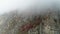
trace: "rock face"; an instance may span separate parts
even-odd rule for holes
[[[54,13],[49,14],[49,13],[45,15],[43,15],[42,19],[42,23],[40,23],[40,25],[35,28],[30,30],[29,33],[32,34],[60,34],[60,27],[59,23],[58,14]]]
[[[9,15],[3,15],[2,18],[0,17],[1,19],[0,19],[0,22],[2,22],[2,25],[0,25],[0,34],[60,34],[60,25],[59,25],[60,23],[59,23],[59,17],[58,17],[58,14],[54,12],[51,13],[47,13],[48,14],[40,15],[40,14],[39,15],[29,15],[29,16],[26,15],[26,16],[25,15],[20,15],[18,13],[15,13],[13,12],[12,14],[9,14]],[[1,20],[1,19],[3,19]],[[4,16],[4,17],[3,17]],[[3,22],[2,21],[3,21]]]

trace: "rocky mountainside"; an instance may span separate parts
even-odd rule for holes
[[[20,14],[16,13],[18,12],[11,12],[13,13],[10,12],[9,14],[5,14],[0,17],[0,34],[59,34],[60,32],[60,24],[59,20],[60,22],[59,18],[58,13],[54,12],[48,12],[44,14],[40,14],[36,15],[35,14],[27,15],[22,14],[24,15]]]

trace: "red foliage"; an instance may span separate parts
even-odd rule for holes
[[[29,29],[33,28],[33,25],[29,23],[27,24],[26,24],[22,26],[21,25],[21,30],[24,31],[28,31]]]
[[[39,25],[42,20],[38,17],[37,17],[34,22],[33,24],[29,23],[25,24],[26,25],[21,26],[21,31],[27,31],[32,28],[37,27],[35,26]]]

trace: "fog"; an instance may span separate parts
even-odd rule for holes
[[[6,13],[7,13],[14,10],[25,10],[29,8],[34,8],[34,7],[39,10],[42,10],[50,8],[51,9],[57,10],[59,8],[60,10],[60,0],[0,0],[0,15]],[[19,11],[22,12],[24,11]]]

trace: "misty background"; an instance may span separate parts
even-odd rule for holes
[[[51,9],[56,11],[60,9],[60,0],[0,0],[0,15],[6,13],[10,12],[11,11],[18,10],[19,12],[24,12],[24,10],[30,9],[34,9],[42,11],[41,10]],[[23,11],[21,11],[21,10],[22,10]],[[34,10],[34,12],[35,12],[35,11]],[[37,10],[37,12],[38,12],[38,11]]]

